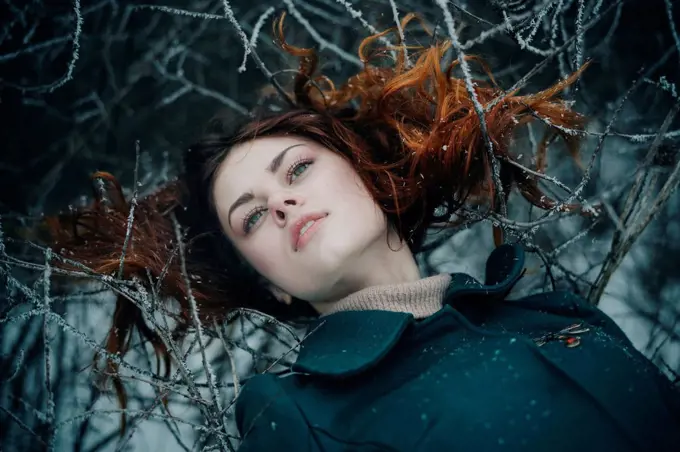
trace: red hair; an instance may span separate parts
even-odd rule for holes
[[[464,80],[452,75],[460,60],[442,68],[440,61],[451,44],[447,41],[409,50],[416,63],[408,67],[402,49],[398,48],[395,64],[387,64],[383,58],[390,49],[379,49],[369,55],[368,48],[380,37],[395,31],[395,27],[365,39],[357,50],[365,67],[338,87],[326,76],[316,74],[318,59],[315,50],[296,47],[284,42],[283,16],[273,25],[283,50],[301,60],[289,101],[293,104],[280,113],[261,113],[225,133],[225,122],[216,118],[207,134],[187,151],[183,177],[136,202],[133,226],[126,240],[130,202],[124,198],[115,178],[103,171],[92,176],[107,187],[107,204],[100,191],[95,191],[95,202],[88,207],[63,215],[48,217],[45,222],[55,250],[90,267],[94,272],[108,274],[118,271],[124,243],[128,243],[121,278],[162,279],[161,294],[175,298],[180,303],[178,338],[191,322],[190,297],[196,300],[201,321],[224,320],[235,308],[251,308],[285,319],[310,314],[309,307],[300,302],[294,309],[277,302],[263,287],[262,280],[237,254],[222,233],[212,208],[211,187],[213,175],[233,145],[264,136],[291,134],[309,138],[344,156],[353,166],[376,201],[414,254],[420,249],[427,227],[436,221],[449,220],[465,203],[488,204],[491,209],[498,209],[492,167],[480,121]],[[537,171],[543,171],[547,142],[558,134],[574,157],[578,156],[578,135],[566,132],[584,128],[584,118],[555,96],[574,81],[584,68],[546,90],[526,95],[502,91],[480,59],[469,55],[468,60],[480,64],[491,80],[491,84],[474,79],[474,93],[481,106],[490,107],[484,114],[488,137],[500,166],[499,176],[506,198],[515,187],[532,204],[547,210],[558,204],[542,193],[533,175],[510,163],[517,160],[510,148],[515,131],[530,121],[543,118],[548,130],[537,152]],[[119,295],[105,350],[123,355],[128,351],[134,329],[153,344],[158,357],[165,361],[165,375],[169,375],[170,354],[157,332],[148,326],[139,306]],[[181,269],[174,217],[187,231],[186,273]],[[125,403],[123,386],[116,376],[118,365],[107,359],[107,371],[112,374],[121,402]],[[403,20],[404,27],[416,16],[410,13]],[[436,207],[445,207],[445,213],[435,214]],[[566,205],[563,209],[578,209],[579,205]]]

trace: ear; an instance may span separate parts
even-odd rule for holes
[[[269,284],[268,287],[269,291],[273,294],[278,301],[288,305],[292,304],[292,296],[273,284]]]

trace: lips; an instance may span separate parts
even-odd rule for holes
[[[296,252],[301,230],[307,222],[311,221],[315,221],[319,219],[323,218],[327,216],[327,214],[322,212],[314,212],[312,213],[306,214],[299,218],[293,225],[291,232],[291,243],[293,248]]]

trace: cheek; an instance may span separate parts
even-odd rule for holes
[[[277,258],[272,250],[276,247],[271,246],[267,246],[263,243],[256,249],[252,249],[245,251],[247,259],[259,274],[270,280],[274,275],[274,271],[281,266],[276,263]]]
[[[258,252],[256,253],[250,253],[249,259],[254,268],[260,273],[266,275],[268,274],[272,267],[272,265],[266,255],[262,253]]]
[[[383,215],[379,205],[375,201],[366,187],[357,174],[346,174],[334,192],[338,202],[343,205],[349,215],[348,216],[356,221],[365,225],[369,224],[373,225],[377,222],[382,221]]]
[[[321,186],[324,198],[324,202],[345,206],[362,206],[373,201],[368,191],[358,175],[350,168],[340,167],[331,172],[323,175]],[[328,206],[332,211],[333,205]]]

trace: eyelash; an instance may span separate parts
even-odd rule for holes
[[[313,159],[307,158],[300,158],[290,165],[286,173],[286,179],[290,185],[292,183],[291,178],[293,174],[297,169],[305,164],[313,164]],[[266,208],[259,207],[255,207],[247,213],[244,217],[242,221],[242,227],[246,235],[253,227],[248,227],[248,223],[251,217],[255,214],[260,211],[266,211]]]

